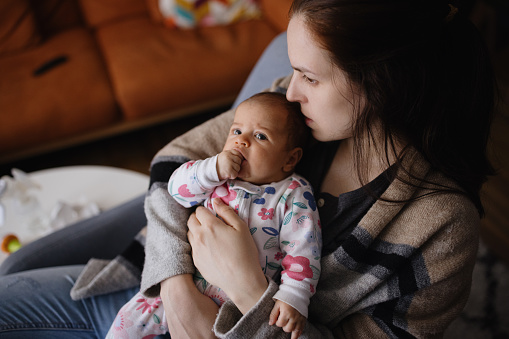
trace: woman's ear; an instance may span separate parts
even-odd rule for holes
[[[297,147],[295,148],[289,152],[287,160],[283,167],[283,171],[286,172],[292,172],[297,164],[301,159],[303,155],[303,150],[301,147]]]

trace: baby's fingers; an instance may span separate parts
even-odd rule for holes
[[[292,334],[291,339],[296,339],[299,337],[303,330],[306,322],[306,318],[301,315],[298,316],[289,320],[288,324],[282,329],[286,332],[292,332]]]
[[[276,304],[272,310],[269,317],[269,325],[274,325],[278,319],[280,312],[278,305]]]
[[[300,334],[301,336],[302,331],[300,330],[295,330],[293,331],[292,332],[291,339],[295,339],[299,338]]]
[[[231,169],[233,170],[235,177],[231,179],[233,179],[236,178],[238,174],[239,170],[240,172],[241,167],[240,163],[232,163]]]
[[[234,162],[240,165],[244,159],[242,153],[235,149],[232,149],[231,151],[232,159]]]

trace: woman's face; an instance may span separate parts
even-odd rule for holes
[[[340,140],[352,137],[355,101],[353,92],[344,72],[336,66],[332,64],[327,51],[319,46],[318,42],[310,33],[306,26],[302,17],[298,14],[291,19],[287,30],[288,52],[291,64],[294,71],[287,93],[288,100],[300,103],[302,111],[306,118],[307,125],[311,128],[314,138],[320,141],[327,141]]]

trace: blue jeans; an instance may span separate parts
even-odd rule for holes
[[[90,257],[112,259],[129,245],[133,238],[146,223],[143,207],[144,196],[141,196],[118,207],[103,213],[98,216],[70,226],[23,247],[8,257],[0,267],[0,338],[104,338],[117,312],[140,288],[135,288],[115,293],[74,301],[70,297],[70,290],[87,261]]]
[[[140,229],[147,224],[143,209],[143,197],[139,197],[123,205],[103,213],[98,216],[70,226],[25,246],[10,256],[0,267],[0,338],[104,338],[118,311],[140,288],[135,288],[105,295],[74,301],[70,297],[70,290],[87,261],[92,258],[112,259],[126,248]],[[288,61],[285,32],[270,44],[254,68],[235,102],[234,106],[253,94],[269,87],[276,78],[290,74],[292,70]]]
[[[25,271],[1,277],[0,282],[0,297],[2,306],[0,310],[0,338],[104,338],[118,311],[140,288],[135,288],[105,295],[74,301],[69,296],[70,290],[83,267],[82,265],[71,265]]]

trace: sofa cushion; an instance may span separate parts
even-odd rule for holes
[[[172,30],[153,23],[150,19],[138,18],[105,26],[97,30],[97,39],[106,61],[117,99],[127,119],[132,120],[191,105],[205,103],[223,98],[234,98],[260,55],[277,33],[272,27],[262,20],[248,20],[231,25],[200,28],[189,30]]]
[[[83,26],[83,21],[80,8],[77,0],[44,0],[31,1],[32,7],[34,10],[40,31],[44,39],[64,30],[81,26]]]
[[[137,16],[148,16],[147,8],[144,0],[80,0],[80,4],[85,22],[90,26],[88,27],[96,28],[103,25]]]
[[[146,6],[147,6],[147,10],[152,21],[157,24],[163,24],[164,20],[164,18],[159,8],[159,0],[145,0]]]
[[[36,46],[41,40],[41,36],[37,28],[35,16],[28,0],[2,0],[0,3],[0,57],[4,55],[22,50],[26,48],[30,48]]]
[[[261,14],[260,10],[255,0],[163,0],[159,0],[159,8],[164,19],[165,26],[169,27],[192,28],[200,26],[202,27],[228,24],[247,19],[259,18]]]
[[[17,150],[88,131],[110,124],[120,119],[104,65],[91,34],[83,28],[66,31],[51,38],[44,44],[16,55],[0,58],[0,133],[0,153]],[[33,76],[33,71],[46,62],[59,56],[67,56],[67,61],[56,66],[37,76]]]
[[[294,0],[260,0],[260,5],[263,12],[264,18],[272,24],[277,31],[282,32],[287,29],[288,21],[289,17],[288,16],[291,5]]]

